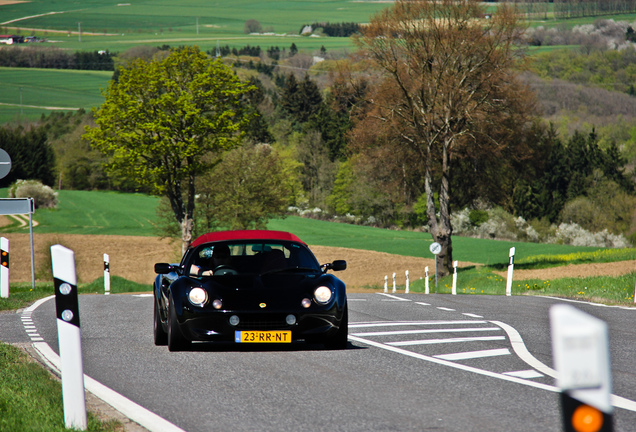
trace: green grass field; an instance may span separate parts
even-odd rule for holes
[[[73,0],[59,0],[54,3],[44,0],[36,0],[31,2],[0,6],[1,26],[19,26],[26,29],[41,29],[37,31],[26,30],[22,33],[44,36],[63,48],[88,50],[103,49],[120,51],[134,45],[146,44],[161,45],[195,44],[204,49],[214,49],[218,40],[222,44],[238,45],[287,46],[294,42],[302,49],[317,49],[322,43],[328,48],[345,45],[352,48],[351,42],[346,38],[324,38],[320,45],[311,38],[290,37],[298,35],[302,25],[317,22],[367,22],[372,14],[385,7],[386,3],[374,1],[362,2],[316,0],[276,1],[238,0],[231,2],[195,0],[186,0],[177,2],[165,0],[150,0],[121,3],[100,0],[86,1],[79,4]],[[260,22],[264,32],[287,36],[247,36],[243,33],[245,21],[255,19]],[[80,26],[82,31],[81,42],[78,33]]]
[[[34,120],[40,118],[42,114],[48,115],[52,112],[52,108],[71,109],[83,108],[89,110],[95,106],[99,106],[104,100],[101,94],[101,88],[106,89],[113,72],[18,68],[0,68],[0,124],[21,119]]]

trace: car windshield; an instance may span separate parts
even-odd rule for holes
[[[320,272],[320,266],[313,254],[305,245],[293,242],[277,241],[247,241],[227,241],[203,244],[191,253],[189,262],[184,263],[190,270],[190,276],[219,276],[243,274],[262,274],[275,272],[296,271],[303,271]]]

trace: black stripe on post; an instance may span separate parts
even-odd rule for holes
[[[79,313],[78,296],[77,286],[61,280],[54,277],[56,310],[57,318],[74,325],[80,327]]]

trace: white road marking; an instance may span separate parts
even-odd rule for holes
[[[556,392],[560,391],[557,387],[544,384],[498,373],[480,369],[446,360],[436,358],[413,352],[397,347],[353,336],[349,336],[350,340],[382,349],[390,351],[410,357],[466,371],[476,373],[482,375],[500,379],[506,381],[513,382],[549,391]]]
[[[430,304],[428,303],[420,302],[416,302],[416,304],[424,306],[430,306]]]
[[[474,318],[483,318],[483,316],[470,313],[462,313],[462,315]]]
[[[438,310],[447,311],[455,311],[457,310],[449,308],[443,307],[437,307]]]
[[[185,432],[185,431],[122,395],[105,386],[87,375],[84,374],[85,388],[92,393],[132,420],[136,422],[150,431],[163,432]],[[59,355],[53,351],[47,343],[33,343],[34,347],[50,366],[59,371],[61,367],[61,363]]]
[[[122,395],[107,387],[87,375],[84,375],[84,385],[86,389],[124,415],[145,428],[151,432],[186,432],[180,428]],[[35,349],[39,354],[43,362],[51,369],[60,374],[61,366],[61,361],[59,355],[55,353],[39,334],[35,333],[29,335]],[[53,295],[37,301],[22,312],[23,317],[30,316],[33,311],[43,303],[55,297]],[[26,328],[27,335],[31,330]]]
[[[512,353],[506,348],[501,349],[495,349],[475,351],[455,353],[449,354],[437,355],[433,356],[436,358],[448,360],[463,360],[481,358],[509,355]]]
[[[423,329],[413,330],[395,331],[373,332],[369,332],[355,333],[354,336],[380,336],[403,335],[413,334],[444,333],[469,332],[494,331],[501,331],[501,328],[497,327],[477,327],[475,328],[465,328],[443,329]]]
[[[377,293],[377,294],[385,296],[395,301],[408,301],[408,302],[412,301],[412,300],[399,297],[391,295],[384,293]],[[388,301],[390,300],[386,300],[384,301]]]
[[[532,370],[514,371],[508,372],[504,372],[505,375],[514,376],[521,378],[528,379],[539,378],[544,377],[544,375],[536,371],[531,369]]]
[[[434,325],[475,324],[484,324],[488,321],[481,320],[477,321],[473,320],[453,320],[451,321],[415,321],[393,322],[384,322],[362,323],[353,323],[349,324],[348,328],[373,327],[379,327],[402,326],[411,326],[430,325]]]
[[[548,296],[540,296],[540,297],[557,300],[567,302],[584,304],[593,306],[609,308],[614,308],[633,311],[636,312],[636,307],[631,307],[614,305],[610,305],[602,304],[586,301],[570,299]]]
[[[505,336],[489,336],[487,337],[474,337],[458,338],[436,339],[417,340],[409,341],[388,342],[387,345],[396,346],[428,345],[435,344],[458,343],[471,342],[482,341],[486,341],[505,340]]]
[[[555,370],[550,368],[533,356],[527,349],[519,333],[511,326],[502,322],[496,321],[489,321],[493,324],[497,325],[503,329],[507,334],[515,354],[528,365],[544,374],[552,377],[556,379],[557,373]]]

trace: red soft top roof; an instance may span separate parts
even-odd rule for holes
[[[293,241],[306,244],[295,235],[290,233],[281,231],[259,230],[236,230],[234,231],[223,231],[208,233],[200,236],[191,243],[190,247],[195,247],[204,243],[229,240],[249,240],[253,239],[264,240],[280,240]]]

